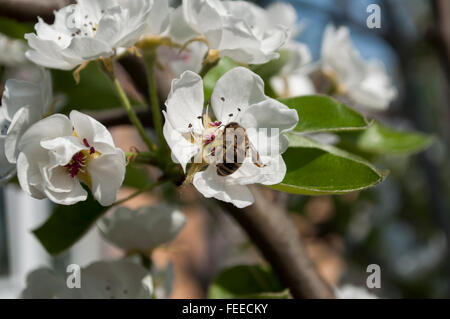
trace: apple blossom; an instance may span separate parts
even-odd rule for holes
[[[336,82],[338,94],[346,94],[360,106],[374,110],[384,110],[388,108],[390,104],[397,96],[397,90],[392,85],[385,67],[381,62],[374,60],[368,62],[364,61],[354,46],[351,39],[349,29],[345,27],[336,28],[332,25],[328,25],[325,31],[322,45],[321,62],[321,68],[323,72]]]
[[[183,32],[186,40],[193,35],[203,36],[211,51],[219,57],[229,57],[238,62],[252,64],[262,64],[279,57],[277,50],[284,45],[289,36],[289,30],[286,26],[272,23],[271,16],[263,9],[251,3],[240,1],[198,0],[184,0],[182,6],[185,21],[179,20],[179,24],[186,24],[191,28],[185,28],[179,27],[175,29]],[[195,33],[191,35],[189,30],[193,30]]]
[[[16,161],[18,154],[17,146],[21,137],[30,126],[50,113],[53,105],[52,81],[50,73],[43,69],[39,69],[39,78],[34,82],[14,80],[8,80],[5,85],[5,89],[3,93],[2,102],[0,109],[0,163],[2,164],[0,170],[0,183],[5,181],[14,174]]]
[[[20,65],[26,62],[25,51],[26,53],[26,47],[25,43],[21,40],[15,40],[10,38],[4,34],[0,33],[0,65],[11,67],[15,67]]]
[[[153,292],[153,285],[152,278],[148,270],[133,261],[124,260],[105,262],[96,262],[86,267],[80,269],[80,287],[75,289],[68,288],[65,277],[55,275],[50,269],[42,268],[36,270],[30,273],[27,278],[27,286],[21,294],[21,299],[151,299]]]
[[[267,185],[279,184],[286,174],[286,167],[281,155],[288,146],[287,137],[283,134],[293,129],[298,123],[298,113],[275,100],[265,96],[263,79],[244,67],[238,67],[226,73],[217,83],[211,98],[211,107],[216,119],[210,119],[208,112],[203,112],[204,98],[202,77],[188,70],[178,79],[173,81],[171,91],[166,103],[164,134],[172,153],[173,159],[181,164],[184,170],[193,157],[195,161],[188,173],[188,178],[192,177],[194,186],[206,197],[213,197],[220,200],[233,203],[236,207],[245,207],[252,204],[254,199],[247,185],[257,183]],[[226,176],[219,176],[216,165],[221,163],[219,153],[226,125],[235,122],[244,129],[254,149],[251,156],[245,156],[235,172]],[[258,166],[254,164],[253,152],[263,162]],[[205,170],[194,171],[199,166]]]
[[[98,223],[98,227],[102,235],[107,241],[120,248],[128,252],[138,252],[147,253],[158,246],[171,241],[177,236],[185,224],[186,219],[183,213],[179,210],[164,204],[152,206],[143,207],[135,211],[125,207],[118,207],[112,214],[101,219]]]
[[[61,114],[55,114],[40,121],[29,128],[18,142],[17,174],[22,189],[31,196],[38,199],[48,198],[56,203],[64,205],[71,205],[87,199],[87,192],[81,187],[81,182],[88,186],[91,190],[95,199],[103,206],[113,205],[124,179],[126,162],[124,152],[115,146],[111,135],[103,125],[94,119],[77,111],[72,111],[69,118]]]
[[[36,64],[51,68],[70,70],[88,61],[113,56],[119,49],[132,47],[149,28],[148,21],[152,7],[157,0],[135,0],[131,1],[123,0],[78,0],[76,4],[67,6],[55,12],[55,21],[53,25],[49,25],[39,18],[39,22],[35,25],[36,34],[32,33],[25,35],[31,49],[26,54],[28,58]]]

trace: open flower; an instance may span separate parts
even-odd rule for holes
[[[39,22],[35,25],[36,34],[32,33],[25,35],[31,49],[26,54],[29,59],[35,63],[46,67],[66,70],[70,70],[88,61],[103,57],[112,57],[118,49],[132,47],[148,29],[148,20],[154,1],[148,0],[135,0],[131,1],[123,0],[78,0],[76,4],[67,6],[55,12],[55,21],[53,25],[49,25],[39,18]]]
[[[15,165],[18,154],[17,144],[21,137],[30,126],[50,113],[54,104],[52,90],[52,80],[49,72],[43,69],[39,69],[39,77],[36,82],[32,82],[13,80],[7,80],[2,99],[2,105],[0,108],[0,123],[1,127],[0,134],[0,160],[1,164],[0,175],[0,182],[6,180],[14,173]]]
[[[80,288],[69,289],[66,284],[66,279],[53,273],[50,269],[42,268],[36,270],[30,273],[27,278],[27,286],[21,294],[21,298],[26,299],[152,299],[153,287],[152,278],[149,272],[143,267],[133,261],[125,260],[117,260],[119,261],[101,262],[96,262],[84,268],[80,268]]]
[[[34,198],[42,199],[47,197],[54,202],[63,205],[71,205],[87,199],[87,192],[82,188],[81,182],[88,186],[91,190],[95,199],[105,207],[113,204],[124,179],[126,162],[124,152],[115,146],[111,135],[103,125],[94,119],[77,111],[72,111],[69,118],[61,114],[56,114],[39,121],[28,129],[19,141],[18,145],[17,174],[22,189]]]
[[[231,203],[238,207],[245,207],[253,203],[253,196],[246,185],[257,183],[267,185],[279,184],[283,179],[287,169],[281,155],[288,146],[288,141],[284,133],[290,131],[298,124],[298,113],[275,100],[265,96],[263,79],[246,68],[238,67],[226,73],[217,83],[211,98],[211,107],[215,118],[211,119],[209,114],[203,110],[204,99],[202,78],[194,73],[187,70],[180,78],[173,81],[171,91],[166,104],[164,135],[172,151],[173,159],[181,164],[184,170],[194,156],[194,161],[188,172],[188,181],[192,178],[194,186],[206,197],[211,197]],[[237,127],[236,138],[242,142],[235,149],[234,142],[225,147],[225,142],[229,137],[225,130]],[[229,154],[240,154],[232,159],[228,158]]]
[[[105,239],[114,245],[128,252],[141,252],[145,254],[149,252],[158,246],[169,242],[177,236],[185,224],[186,219],[183,213],[179,210],[164,204],[152,206],[143,207],[135,211],[125,207],[119,207],[110,215],[105,217],[99,221],[98,225],[100,232]]]
[[[354,46],[351,39],[349,29],[345,27],[341,27],[337,29],[331,24],[325,30],[322,47],[322,59],[321,64],[322,72],[335,82],[338,94],[345,94],[355,101],[359,106],[374,110],[385,110],[397,96],[397,92],[396,88],[392,86],[390,78],[385,67],[381,62],[374,60],[368,62],[364,61]]]
[[[181,20],[177,23],[186,23],[196,34],[204,37],[210,48],[218,57],[228,56],[238,62],[252,64],[262,64],[279,57],[279,55],[276,51],[285,43],[289,36],[289,30],[286,26],[272,23],[271,15],[263,9],[251,3],[240,1],[198,0],[184,0],[182,6],[185,22]],[[182,28],[178,27],[177,30],[182,30],[187,38],[189,35],[189,28]]]

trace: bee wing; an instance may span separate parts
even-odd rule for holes
[[[262,161],[258,152],[251,142],[249,140],[248,145],[248,151],[250,154],[252,161],[254,165],[260,168],[264,167],[264,163]]]

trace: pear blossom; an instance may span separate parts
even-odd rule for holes
[[[349,97],[361,107],[373,110],[384,110],[388,108],[390,104],[397,96],[397,90],[392,84],[389,76],[384,65],[380,62],[376,60],[364,61],[359,52],[357,51],[352,42],[349,29],[345,27],[336,28],[332,25],[328,25],[325,31],[322,45],[321,60],[321,71],[336,82],[338,94],[345,94]]]
[[[107,241],[120,248],[128,252],[138,252],[147,253],[158,246],[169,242],[177,236],[185,224],[186,219],[183,213],[179,210],[165,204],[160,204],[154,206],[142,207],[136,211],[125,207],[118,207],[112,214],[101,219],[98,223],[98,227],[102,235]]]
[[[27,277],[27,286],[22,292],[20,297],[23,299],[151,299],[153,292],[153,284],[151,275],[148,270],[133,261],[127,260],[117,260],[119,261],[96,262],[86,267],[80,269],[80,275],[81,283],[80,288],[72,289],[68,288],[65,278],[57,275],[47,268],[40,268],[30,273]]]
[[[177,24],[187,24],[189,28],[179,26],[175,29],[183,33],[186,41],[196,35],[204,37],[211,51],[219,57],[229,57],[238,62],[252,64],[262,64],[279,57],[277,50],[284,45],[290,35],[289,28],[283,25],[272,22],[272,15],[263,9],[249,2],[241,1],[197,0],[184,0],[182,6],[184,21],[180,19]]]
[[[250,205],[255,201],[247,185],[257,183],[267,185],[279,184],[286,174],[286,166],[281,155],[286,149],[288,145],[287,137],[283,134],[293,129],[299,121],[297,112],[275,100],[265,96],[263,80],[253,72],[243,67],[237,67],[226,73],[217,83],[211,98],[211,108],[214,114],[213,120],[208,112],[204,112],[204,96],[201,76],[189,71],[184,72],[180,78],[173,81],[171,91],[166,103],[164,134],[172,153],[173,160],[180,163],[184,171],[194,157],[194,162],[188,172],[188,177],[193,174],[193,185],[206,197],[211,197],[231,203],[240,208]],[[252,155],[245,156],[235,172],[226,176],[219,176],[216,166],[222,162],[218,151],[223,146],[224,130],[229,123],[235,123],[244,129],[253,150]],[[261,163],[257,167],[254,157],[259,157]],[[204,170],[194,171],[200,166]]]
[[[281,69],[278,75],[271,78],[270,82],[273,88],[278,95],[284,97],[289,97],[315,94],[316,92],[314,85],[310,78],[308,76],[305,66],[311,63],[312,59],[309,49],[305,44],[296,41],[292,41],[279,50],[286,56],[287,62]]]
[[[135,0],[131,1],[123,0],[78,0],[76,4],[67,6],[55,12],[55,21],[53,25],[49,25],[39,18],[39,22],[35,25],[36,34],[30,33],[25,35],[31,50],[27,51],[26,56],[36,64],[51,68],[70,70],[89,61],[97,59],[101,57],[105,58],[113,56],[120,49],[132,47],[149,28],[149,18],[153,5],[161,0]]]
[[[30,126],[50,113],[54,104],[52,88],[52,81],[50,73],[43,69],[39,69],[39,75],[35,82],[12,80],[8,80],[5,85],[0,110],[0,161],[1,165],[0,172],[0,183],[4,182],[14,174],[18,151],[17,146],[21,137]]]
[[[22,189],[31,196],[38,199],[48,198],[57,204],[70,205],[86,200],[87,193],[80,183],[87,185],[91,190],[95,199],[103,206],[113,205],[124,179],[126,162],[124,152],[115,146],[112,136],[104,126],[94,119],[77,111],[72,111],[69,118],[61,114],[55,114],[40,121],[30,127],[23,135],[18,143],[17,174]]]
[[[0,33],[0,53],[1,51],[0,60],[0,65],[11,67],[15,67],[21,65],[27,61],[25,56],[26,48],[25,43],[21,40],[15,40],[10,38],[4,34]]]

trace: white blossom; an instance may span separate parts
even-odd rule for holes
[[[182,6],[184,21],[180,19],[172,20],[177,24],[171,27],[179,32],[171,32],[179,41],[188,39],[196,34],[204,36],[211,50],[217,51],[218,57],[229,57],[238,62],[252,64],[262,64],[279,57],[277,50],[284,45],[290,34],[289,29],[284,25],[273,23],[271,13],[249,2],[240,1],[198,0],[184,0]],[[188,28],[184,27],[187,23]]]
[[[50,269],[44,268],[37,269],[29,274],[27,278],[27,286],[21,294],[21,298],[26,299],[152,299],[153,287],[152,278],[148,270],[134,262],[126,260],[104,262],[104,261],[94,263],[80,270],[80,288],[69,289],[65,281],[71,282],[71,278],[64,278],[53,273]]]
[[[279,51],[286,57],[287,61],[283,66],[278,74],[270,79],[272,87],[279,96],[286,97],[300,96],[314,94],[316,93],[313,83],[306,73],[305,66],[310,63],[311,63],[312,59],[309,49],[305,44],[295,41],[291,41]]]
[[[107,241],[120,248],[128,252],[138,252],[147,253],[158,246],[169,242],[177,236],[185,224],[186,219],[183,213],[179,210],[165,204],[143,207],[135,211],[125,207],[118,207],[112,214],[101,219],[98,223],[98,227],[102,235]]]
[[[35,63],[46,67],[66,70],[70,70],[88,61],[103,57],[111,57],[120,49],[132,47],[149,29],[149,17],[155,1],[151,0],[78,0],[76,4],[70,5],[55,12],[55,21],[53,25],[49,25],[39,18],[39,22],[35,25],[36,34],[32,33],[25,35],[31,49],[26,54],[29,59]]]
[[[397,96],[397,90],[392,84],[389,76],[384,65],[380,62],[376,60],[364,61],[360,54],[353,45],[348,27],[341,27],[337,29],[332,25],[329,25],[325,31],[322,47],[321,60],[322,71],[331,78],[335,80],[340,94],[347,94],[359,106],[375,110],[384,110],[388,108],[390,104]]]
[[[124,152],[115,146],[111,135],[103,125],[94,119],[77,111],[72,111],[69,118],[61,114],[55,114],[40,121],[30,127],[21,138],[18,143],[17,174],[22,189],[31,196],[38,199],[48,198],[57,204],[70,205],[86,200],[88,194],[81,185],[81,182],[88,186],[91,190],[95,199],[105,207],[113,204],[124,179],[126,162]]]
[[[184,170],[194,156],[195,165],[205,166],[205,170],[196,173],[193,177],[193,185],[206,197],[213,197],[220,200],[233,203],[236,207],[245,207],[252,204],[254,199],[247,185],[257,183],[267,185],[279,184],[283,179],[286,172],[286,167],[281,155],[286,149],[288,145],[287,137],[283,133],[290,131],[297,125],[298,115],[296,111],[291,109],[275,100],[265,96],[263,79],[246,68],[238,67],[226,73],[217,83],[211,98],[211,107],[215,117],[213,121],[208,113],[204,113],[204,96],[202,79],[195,73],[188,71],[182,74],[180,78],[173,81],[171,91],[166,104],[164,135],[172,151],[173,159],[181,164]],[[217,172],[217,166],[220,162],[219,150],[222,146],[224,128],[231,123],[236,123],[244,129],[254,152],[248,152],[235,172],[226,176],[220,176]],[[253,155],[258,156],[261,163],[257,166]]]
[[[4,34],[0,33],[0,65],[10,67],[14,67],[19,66],[27,61],[25,56],[26,48],[25,43],[21,40],[15,40],[10,38]]]
[[[34,82],[14,80],[8,80],[5,85],[0,110],[0,161],[1,165],[0,172],[0,183],[4,182],[14,174],[18,151],[17,145],[21,137],[30,126],[50,113],[53,105],[54,105],[52,87],[52,81],[50,73],[43,69],[39,69],[39,78]]]

